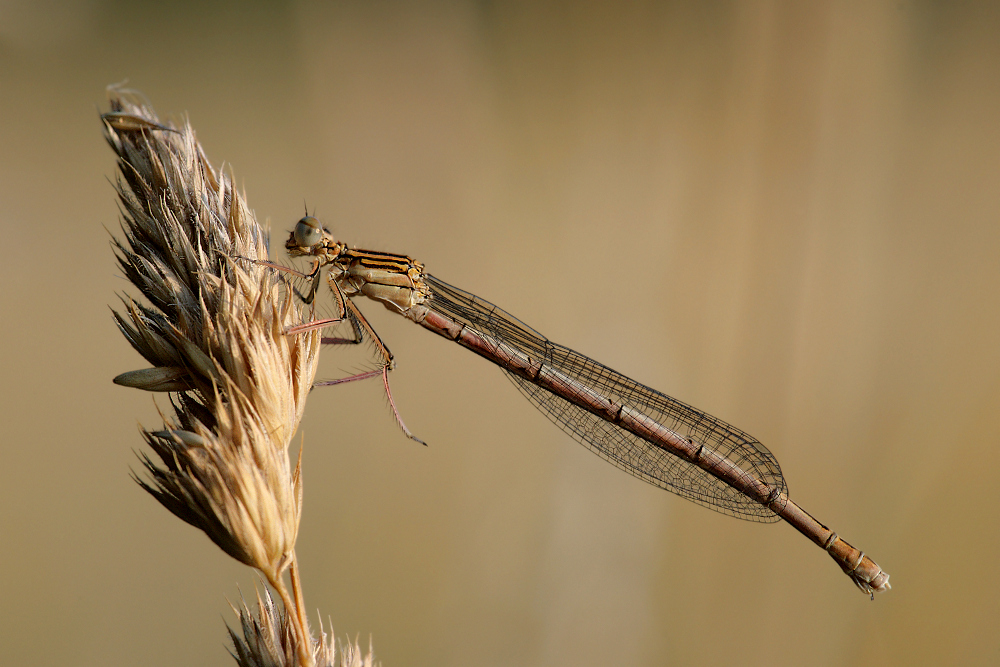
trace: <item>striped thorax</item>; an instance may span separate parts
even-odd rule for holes
[[[286,242],[286,249],[291,256],[313,256],[317,263],[313,270],[313,274],[324,267],[328,268],[327,278],[334,290],[334,282],[347,297],[361,295],[382,303],[386,308],[416,321],[421,320],[425,310],[420,306],[431,294],[425,282],[423,264],[404,255],[350,248],[345,244],[336,240],[330,232],[314,217],[306,216],[299,221]]]

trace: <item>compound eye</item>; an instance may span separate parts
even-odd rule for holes
[[[308,248],[312,247],[320,243],[323,237],[323,232],[321,224],[315,217],[307,216],[298,221],[293,232],[293,237],[296,244],[301,247]]]

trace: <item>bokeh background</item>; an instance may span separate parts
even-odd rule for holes
[[[490,364],[374,305],[360,304],[398,358],[393,393],[410,427],[431,444],[424,449],[399,434],[376,381],[314,391],[305,418],[305,511],[299,543],[307,603],[340,635],[370,639],[383,665],[836,665],[995,664],[1000,663],[998,523],[1000,516],[1000,4],[907,1],[826,3],[244,2],[175,3],[6,0],[0,4],[0,356],[3,372],[0,466],[0,653],[5,664],[232,664],[225,651],[229,601],[253,593],[257,579],[155,503],[128,478],[141,443],[135,425],[160,423],[150,395],[111,385],[113,375],[145,365],[116,331],[107,307],[126,286],[113,263],[107,230],[117,227],[113,156],[100,137],[105,85],[128,78],[168,118],[189,116],[212,162],[232,169],[257,214],[281,239],[307,204],[341,237],[355,245],[411,254],[437,276],[492,300],[552,338],[745,429],[778,455],[795,501],[868,553],[892,575],[893,590],[870,603],[821,551],[785,524],[757,525],[721,516],[640,482],[599,460],[550,424]],[[342,350],[327,350],[325,363],[348,370],[361,363]]]

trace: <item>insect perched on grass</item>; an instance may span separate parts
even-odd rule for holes
[[[776,458],[758,440],[719,419],[631,379],[567,347],[552,342],[502,309],[427,273],[422,264],[405,255],[352,248],[337,239],[314,217],[307,215],[298,222],[284,245],[291,256],[313,258],[311,269],[304,273],[274,264],[268,264],[299,281],[298,297],[313,305],[324,278],[335,301],[334,314],[288,329],[290,335],[347,321],[353,337],[323,339],[330,343],[357,343],[367,339],[373,343],[379,362],[379,369],[322,384],[332,384],[381,375],[395,416],[406,435],[416,440],[403,423],[389,391],[388,372],[394,367],[392,354],[351,300],[362,295],[430,330],[469,349],[499,366],[522,392],[550,420],[605,460],[641,479],[724,514],[751,521],[772,522],[782,518],[827,551],[861,590],[871,594],[889,589],[888,574],[862,552],[845,542],[789,499],[787,487]]]

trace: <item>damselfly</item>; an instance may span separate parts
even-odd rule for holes
[[[569,348],[554,343],[495,305],[427,274],[422,264],[404,255],[350,248],[338,240],[315,218],[307,215],[298,222],[285,244],[289,255],[313,257],[312,269],[305,274],[271,264],[302,279],[305,288],[296,292],[305,303],[313,303],[324,276],[337,304],[333,317],[317,319],[289,330],[290,335],[347,320],[353,333],[352,338],[323,339],[329,343],[359,342],[366,337],[372,341],[381,360],[380,369],[325,384],[381,375],[396,418],[408,436],[413,437],[401,420],[389,393],[388,372],[393,366],[393,356],[351,300],[363,295],[420,325],[479,354],[500,367],[526,397],[554,423],[603,458],[632,475],[712,509],[742,519],[761,522],[785,520],[828,552],[860,589],[870,594],[889,589],[889,577],[878,565],[791,501],[777,460],[761,443],[742,431],[710,415],[637,382]]]

